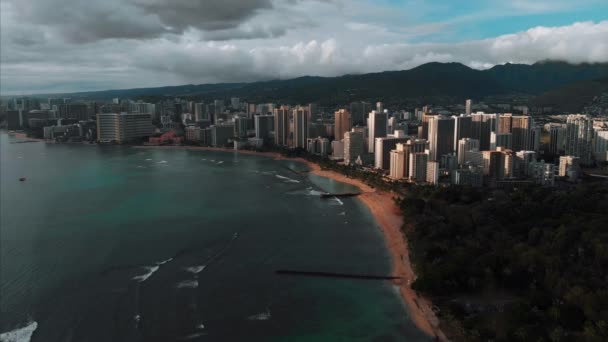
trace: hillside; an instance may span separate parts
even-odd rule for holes
[[[107,99],[117,97],[137,98],[144,96],[183,96],[205,100],[220,99],[235,96],[254,102],[274,102],[305,103],[314,101],[324,104],[339,104],[357,100],[382,101],[389,103],[415,102],[420,103],[430,102],[437,103],[460,101],[466,98],[481,99],[487,96],[517,94],[536,95],[580,81],[587,81],[608,76],[608,63],[575,65],[561,62],[544,62],[531,65],[511,64],[500,65],[484,71],[472,69],[459,63],[442,63],[432,62],[409,70],[384,72],[334,77],[303,77],[286,80],[277,80],[247,83],[233,83],[211,84],[101,91],[70,94],[73,98],[92,99]]]
[[[546,92],[535,98],[532,102],[532,106],[560,108],[563,111],[573,113],[580,112],[582,108],[590,105],[595,99],[603,94],[608,93],[608,77],[603,79],[580,81]]]

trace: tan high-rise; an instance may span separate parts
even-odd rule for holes
[[[350,112],[345,109],[341,109],[337,111],[336,110],[335,115],[334,136],[335,140],[340,140],[344,139],[344,133],[350,131],[351,125]]]

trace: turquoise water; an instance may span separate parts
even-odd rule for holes
[[[354,198],[320,199],[317,191],[350,191],[352,186],[301,172],[307,166],[295,162],[223,152],[172,150],[146,150],[124,147],[22,143],[4,133],[0,134],[0,340],[43,341],[417,341],[428,340],[408,319],[407,313],[391,283],[378,281],[280,276],[273,271],[284,269],[383,274],[390,272],[390,261],[380,232],[366,207]]]

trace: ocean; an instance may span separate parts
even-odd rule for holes
[[[305,173],[306,165],[291,161],[278,161],[271,158],[215,151],[169,150],[75,144],[18,143],[19,139],[0,133],[0,341],[336,341],[430,341],[410,320],[395,288],[388,281],[304,277],[275,274],[280,269],[349,273],[390,274],[390,261],[381,232],[366,207],[357,198],[321,199],[319,191],[354,191],[353,186]]]

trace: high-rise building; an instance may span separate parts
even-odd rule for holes
[[[154,132],[154,128],[152,124],[152,116],[148,113],[101,113],[97,115],[97,137],[99,142],[106,143],[125,143],[151,136]]]
[[[543,159],[540,161],[534,161],[528,165],[528,172],[527,176],[533,180],[537,184],[544,186],[554,186],[554,181],[556,170],[556,165],[549,163],[545,163]]]
[[[288,146],[289,137],[290,133],[290,129],[291,111],[289,106],[282,106],[279,108],[274,109],[274,128],[275,136],[274,143],[279,146]]]
[[[471,137],[480,141],[480,150],[489,150],[490,144],[490,136],[491,132],[496,130],[497,114],[488,114],[482,112],[478,113],[471,114],[472,120],[472,130]]]
[[[397,134],[396,134],[381,138],[376,138],[375,145],[375,151],[374,155],[375,161],[375,168],[379,169],[388,170],[390,167],[390,152],[395,149],[398,143],[403,143],[407,142],[409,138],[404,135],[403,131],[397,131]]]
[[[87,104],[83,103],[69,103],[67,104],[63,104],[58,106],[59,118],[66,119],[70,119],[82,121],[89,120],[90,118]]]
[[[264,143],[267,143],[273,129],[274,117],[273,115],[254,115],[254,126],[255,130],[256,138],[263,139]]]
[[[603,162],[608,160],[608,130],[597,130],[595,133],[594,152],[594,156],[597,161]]]
[[[214,125],[210,127],[211,133],[211,145],[215,147],[223,147],[227,145],[234,136],[234,124],[232,123],[229,124],[226,123]]]
[[[495,150],[499,147],[510,149],[512,148],[512,134],[510,133],[499,133],[491,132],[490,141],[490,150]]]
[[[351,120],[349,111],[345,109],[341,109],[335,112],[334,131],[335,129],[334,137],[336,140],[340,140],[344,138],[344,133],[350,131],[351,125]]]
[[[376,105],[376,112],[378,112],[383,113],[384,111],[384,104],[381,102],[377,102]]]
[[[387,136],[388,126],[388,117],[387,113],[373,111],[369,114],[368,121],[368,153],[374,153],[375,149],[375,139],[378,138]]]
[[[479,151],[479,140],[468,138],[463,138],[458,141],[458,146],[457,153],[458,163],[461,167],[465,164],[466,156],[466,152],[471,151]]]
[[[234,120],[234,137],[236,137],[242,139],[247,138],[248,134],[248,125],[249,127],[248,121],[250,120],[244,117],[236,117]]]
[[[435,161],[428,161],[427,163],[426,182],[433,185],[438,184],[439,180],[439,162]]]
[[[367,102],[354,102],[350,104],[350,115],[351,121],[350,126],[363,125],[366,123],[367,116],[370,111],[371,113],[371,104]],[[342,139],[340,138],[336,137],[336,139]]]
[[[536,155],[537,155],[535,151],[517,151],[515,154],[514,177],[524,177],[528,176],[531,163],[536,162]]]
[[[465,103],[465,113],[466,115],[470,115],[472,111],[472,101],[471,99],[467,99]]]
[[[464,138],[470,138],[472,133],[471,131],[472,119],[470,115],[462,115],[458,116],[452,116],[454,123],[454,153],[457,154],[458,141]]]
[[[364,154],[365,143],[364,142],[364,136],[363,132],[354,129],[344,134],[344,160],[346,165],[350,165],[354,164],[356,160]]]
[[[483,158],[484,176],[488,176],[491,180],[501,180],[501,179],[513,177],[515,157],[511,150],[503,149],[499,147],[496,151],[482,151]]]
[[[469,168],[456,170],[452,173],[452,183],[456,185],[465,186],[478,187],[482,187],[483,183],[483,170],[478,167],[470,166]]]
[[[512,123],[513,115],[509,113],[505,113],[507,114],[502,114],[498,116],[497,128],[496,133],[500,134],[511,133],[512,131]]]
[[[344,140],[335,140],[331,142],[331,146],[332,156],[331,158],[337,160],[344,159],[344,155],[345,149],[344,144]]]
[[[418,138],[423,139],[428,139],[429,125],[429,121],[436,116],[437,116],[437,114],[427,113],[428,112],[423,112],[422,117],[420,129],[419,133]]]
[[[584,115],[570,115],[567,117],[566,130],[566,140],[565,153],[570,156],[579,157],[581,165],[588,165],[592,164],[592,151],[593,129],[593,124],[591,119]]]
[[[422,152],[411,153],[409,163],[410,161],[409,169],[410,179],[416,182],[425,182],[427,175],[428,151]]]
[[[307,151],[311,154],[326,156],[329,154],[330,150],[330,143],[328,139],[326,138],[320,137],[316,137],[318,138],[308,138],[307,141]]]
[[[454,120],[455,119],[441,116],[435,116],[429,120],[428,130],[429,150],[429,161],[438,161],[443,154],[453,153],[454,149]]]
[[[241,109],[240,108],[240,99],[237,97],[232,97],[230,100],[231,104],[231,108],[235,110]]]
[[[566,128],[562,125],[557,126],[550,126],[550,133],[549,154],[556,156],[561,154],[564,152],[565,146]]]
[[[404,179],[409,177],[409,169],[410,145],[398,143],[394,150],[390,151],[390,169],[389,176],[393,179]]]
[[[207,105],[206,107],[204,103],[195,103],[194,105],[195,111],[194,109],[195,115],[195,121],[201,121],[206,120],[211,121],[211,119],[207,110]]]
[[[559,168],[558,175],[561,177],[568,177],[572,179],[577,179],[580,172],[580,164],[581,158],[574,156],[562,156],[559,160]]]
[[[532,134],[533,122],[532,118],[529,116],[512,116],[511,128],[512,138],[512,146],[513,150],[517,151],[524,150],[535,150],[534,145],[534,139]]]
[[[307,141],[308,137],[308,132],[310,116],[309,107],[303,107],[299,106],[293,110],[293,120],[294,124],[293,137],[293,148],[306,148]]]

